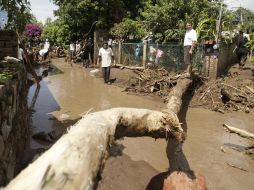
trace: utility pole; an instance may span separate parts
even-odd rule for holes
[[[222,8],[223,0],[221,0],[220,5],[219,19],[217,20],[216,25],[216,37],[215,38],[216,44],[218,44],[221,32],[221,24],[222,14],[222,10],[223,6]]]
[[[242,11],[241,2],[240,5],[240,18],[241,24],[243,27],[243,18]]]

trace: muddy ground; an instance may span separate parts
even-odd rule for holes
[[[239,69],[238,65],[232,66],[226,74],[217,80],[211,81],[207,79],[195,79],[197,83],[192,86],[185,97],[184,108],[181,113],[180,119],[187,131],[188,138],[184,145],[184,151],[190,168],[200,173],[204,174],[207,180],[208,189],[244,189],[248,190],[253,188],[254,184],[252,180],[254,176],[254,159],[244,154],[246,147],[252,146],[254,142],[227,132],[223,129],[222,124],[226,123],[232,126],[252,132],[254,132],[253,94],[244,88],[248,86],[253,89],[254,85],[253,68],[252,64],[248,63],[243,69]],[[166,171],[169,166],[169,157],[166,152],[170,152],[166,142],[163,139],[156,142],[149,138],[138,138],[134,139],[126,138],[117,142],[118,144],[113,149],[113,156],[108,159],[102,177],[102,181],[100,189],[145,189],[151,177],[159,173]],[[111,76],[114,80],[114,84],[124,89],[128,86],[133,86],[138,75],[131,70],[126,69],[122,70],[112,68]],[[243,91],[249,99],[250,104],[245,101],[232,102],[239,107],[232,106],[227,102],[223,102],[222,98],[221,89],[225,87],[221,83],[228,85],[229,93],[240,93],[236,90],[232,89],[234,87]],[[147,93],[127,92],[162,102],[166,102],[166,97],[157,93]],[[209,96],[205,93],[213,84],[215,87],[208,91]]]
[[[254,132],[254,114],[251,110],[248,114],[243,111],[227,111],[223,114],[219,112],[211,111],[210,108],[195,104],[193,95],[200,90],[202,86],[200,86],[190,91],[184,99],[184,105],[179,118],[187,132],[187,139],[183,147],[186,159],[185,164],[189,164],[191,169],[203,174],[206,177],[208,189],[222,190],[226,189],[235,190],[243,189],[252,190],[254,186],[254,161],[248,156],[243,153],[245,147],[253,145],[252,141],[244,139],[234,134],[230,134],[223,129],[222,124],[226,123],[242,129]],[[38,110],[33,114],[34,132],[38,132],[42,130],[49,131],[66,123],[71,125],[77,121],[84,113],[91,108],[95,111],[122,106],[162,110],[165,106],[163,97],[148,93],[122,92],[125,87],[133,83],[132,78],[138,75],[127,69],[120,70],[112,67],[111,73],[112,85],[104,84],[102,78],[98,77],[90,76],[90,72],[93,68],[86,69],[77,64],[72,67],[66,63],[61,59],[52,60],[53,65],[59,68],[63,73],[58,75],[48,76],[42,82],[42,88],[34,109]],[[105,190],[109,190],[113,189],[122,190],[140,190],[145,189],[152,177],[167,170],[169,166],[170,148],[165,140],[162,139],[156,140],[146,137],[141,138],[125,138],[116,142],[110,151],[110,156],[103,171],[101,183],[98,189]],[[33,140],[31,145],[35,148],[42,148],[44,145]],[[62,121],[61,116],[66,113],[69,117],[68,120]],[[249,74],[248,79],[253,81],[253,76]],[[198,97],[202,96],[202,92],[196,93]],[[33,95],[33,88],[29,94]],[[245,76],[245,74],[241,74],[238,76]],[[240,167],[247,171],[240,170]],[[238,168],[231,167],[236,165]],[[48,104],[44,103],[48,100]]]

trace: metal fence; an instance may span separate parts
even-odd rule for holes
[[[183,60],[183,46],[176,44],[147,44],[144,53],[144,43],[121,43],[121,64],[131,66],[139,66],[137,67],[143,66],[143,60],[144,60],[143,56],[146,56],[145,59],[146,64],[157,64],[163,66],[169,70],[174,71],[180,71],[184,69]],[[193,67],[201,71],[203,62],[204,49],[202,45],[198,45],[195,52],[193,59]],[[115,52],[115,57],[119,57],[119,44],[114,44],[112,47],[114,54]]]

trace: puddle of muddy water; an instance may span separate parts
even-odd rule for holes
[[[76,65],[73,67],[61,61],[56,60],[50,67],[55,69],[48,69],[48,67],[40,67],[35,70],[39,75],[43,73],[43,71],[48,70],[48,74],[40,83],[41,86],[35,103],[33,109],[34,111],[32,117],[33,134],[43,131],[48,132],[62,128],[63,125],[68,126],[72,125],[85,114],[89,110],[93,112],[107,109],[115,107],[131,107],[140,108],[157,109],[157,110],[161,109],[164,105],[155,101],[145,99],[135,96],[122,93],[120,88],[118,88],[112,85],[110,86],[103,83],[102,80],[90,75],[86,69],[80,66]],[[31,149],[43,148],[48,145],[31,139]],[[35,83],[30,89],[28,99],[29,104],[30,106],[37,88]]]

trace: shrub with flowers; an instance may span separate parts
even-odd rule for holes
[[[42,29],[40,25],[36,24],[27,24],[25,28],[26,34],[26,36],[30,39],[34,37],[39,38],[40,38],[42,31]]]

